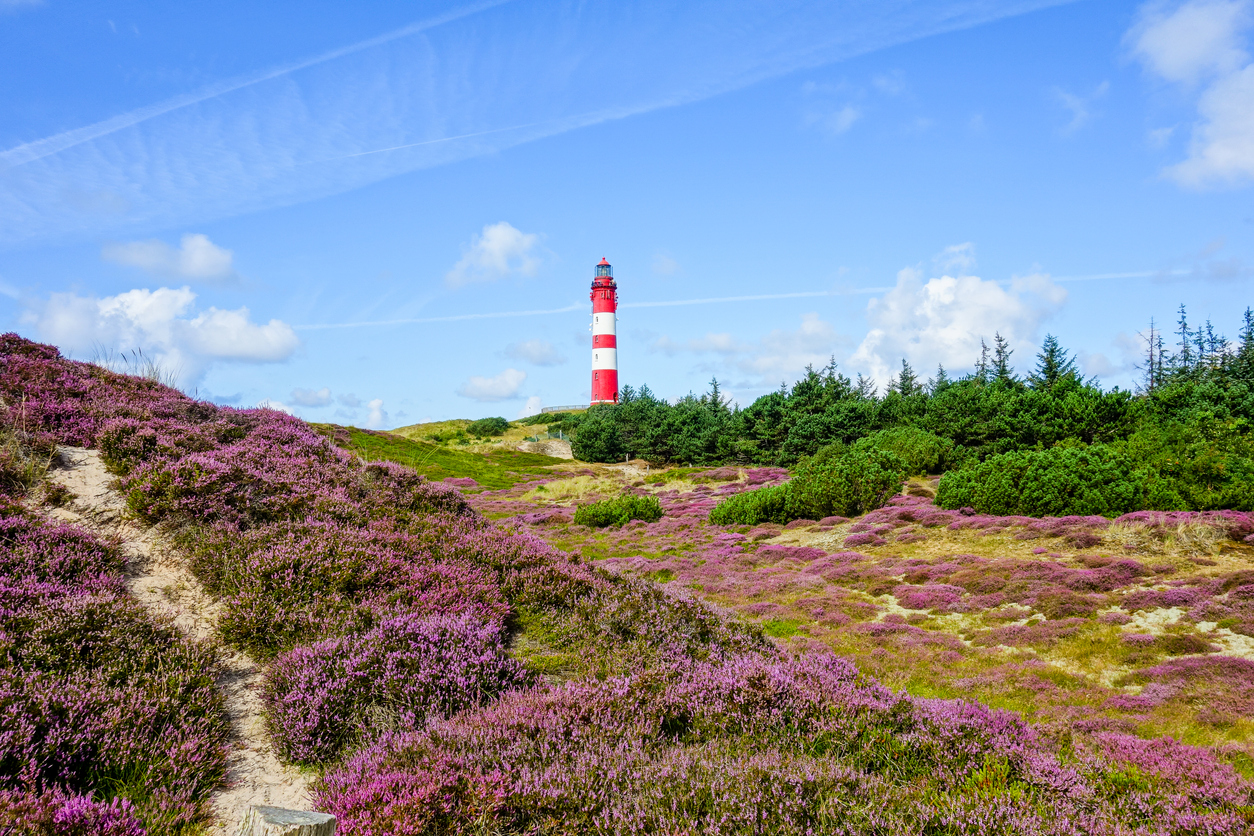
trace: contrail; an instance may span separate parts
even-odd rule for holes
[[[292,326],[298,330],[320,330],[419,324],[485,319],[528,317],[569,313],[587,309],[586,303],[578,302],[561,308],[464,314],[448,316],[302,325]],[[772,294],[763,294],[622,303],[619,308],[649,308],[810,298],[851,296],[891,292],[895,287],[864,287],[832,290],[806,291]],[[1163,275],[1185,275],[1188,271],[1176,270],[1172,271],[1140,271],[1051,278],[1052,282],[1067,282],[1147,278]],[[1003,280],[999,284],[1009,284],[1011,280]]]
[[[486,0],[423,21],[417,22],[385,34],[326,52],[311,58],[209,85],[197,91],[179,96],[96,123],[28,143],[0,152],[0,162],[12,166],[19,166],[134,126],[162,115],[307,68],[431,29],[514,0]]]
[[[441,13],[398,30],[251,75],[238,76],[99,122],[0,151],[0,247],[50,239],[87,238],[178,228],[337,194],[395,176],[484,155],[593,125],[699,101],[778,77],[923,38],[977,26],[1078,0],[845,0],[839,3],[804,0],[584,0],[568,3],[446,0]]]
[[[577,303],[562,308],[538,310],[478,313],[432,317],[320,324],[311,324],[292,326],[297,330],[316,330],[339,329],[447,322],[482,319],[509,318],[567,313],[582,309],[583,305]]]

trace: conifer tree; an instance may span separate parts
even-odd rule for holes
[[[857,377],[855,393],[858,397],[864,399],[870,399],[875,397],[877,393],[877,389],[872,380],[865,378],[860,372]]]
[[[1009,347],[1008,341],[997,332],[995,336],[994,357],[992,371],[996,379],[1001,382],[1013,382],[1015,379],[1012,368],[1009,363],[1010,357],[1013,352]]]
[[[947,389],[952,383],[945,369],[942,364],[938,364],[938,368],[935,378],[928,383],[928,390],[934,395]]]
[[[1182,303],[1179,308],[1179,317],[1177,325],[1177,333],[1179,337],[1179,353],[1172,359],[1176,372],[1187,373],[1192,370],[1194,363],[1194,354],[1191,342],[1191,333],[1188,325],[1185,305]]]
[[[989,375],[989,348],[985,340],[981,336],[981,353],[975,369],[975,378],[982,383],[987,383]]]
[[[909,396],[919,394],[924,390],[920,383],[916,374],[906,359],[902,358],[902,367],[897,379],[897,390],[904,396]]]
[[[1033,389],[1050,390],[1062,380],[1078,378],[1078,372],[1074,360],[1065,349],[1061,348],[1056,338],[1051,334],[1047,334],[1037,358],[1036,370],[1028,375],[1028,380]]]

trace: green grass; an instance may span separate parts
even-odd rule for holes
[[[805,623],[802,619],[784,618],[769,618],[762,622],[763,631],[768,635],[775,638],[789,638],[799,633]]]
[[[541,477],[558,475],[551,469],[555,465],[570,464],[565,460],[547,456],[504,449],[481,453],[459,450],[424,441],[410,439],[390,433],[326,424],[313,424],[314,429],[333,440],[337,445],[370,461],[384,460],[406,465],[436,482],[448,477],[473,478],[483,487],[494,489],[508,488],[517,483]]]

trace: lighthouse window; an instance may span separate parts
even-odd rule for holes
[[[599,381],[599,372],[594,372],[594,379],[598,379]]]

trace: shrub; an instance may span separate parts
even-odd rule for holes
[[[1059,447],[1042,451],[1020,451],[994,456],[977,465],[945,474],[940,483],[936,502],[941,508],[953,509],[970,506],[982,514],[1044,516],[1094,515],[1111,517],[1144,508],[1147,500],[1146,478],[1128,457],[1105,445]]]
[[[639,520],[651,523],[661,519],[664,512],[658,499],[653,496],[624,495],[619,497],[592,503],[577,508],[574,515],[574,523],[598,528],[614,525],[622,525],[632,520]]]
[[[710,522],[716,525],[757,525],[763,523],[772,523],[785,524],[791,520],[787,512],[789,488],[787,484],[764,487],[735,494],[719,502],[711,511],[709,516]]]
[[[833,516],[855,516],[881,507],[900,491],[905,479],[907,467],[894,453],[874,448],[845,447],[832,444],[804,463],[790,482],[736,494],[718,503],[710,513],[710,522],[719,525],[755,525],[768,522],[782,524],[801,519],[817,520]]]
[[[470,435],[478,437],[490,437],[503,435],[509,428],[509,422],[502,417],[489,417],[474,421],[466,427],[465,432]]]
[[[853,450],[873,448],[890,452],[901,458],[909,475],[939,473],[951,466],[950,460],[954,450],[953,442],[921,429],[913,427],[901,427],[879,431],[861,439],[853,445]]]
[[[894,453],[873,447],[868,448],[855,445],[844,454],[835,458],[818,455],[801,465],[789,486],[788,512],[790,519],[807,518],[818,519],[835,515],[853,517],[881,507],[901,491],[909,467]]]
[[[364,634],[323,641],[296,649],[278,658],[267,674],[264,696],[269,724],[280,753],[289,760],[309,764],[334,760],[347,744],[389,729],[410,730],[422,727],[429,718],[447,716],[460,709],[487,702],[501,692],[527,684],[523,666],[507,655],[499,625],[485,625],[471,618],[404,616],[390,619]]]

